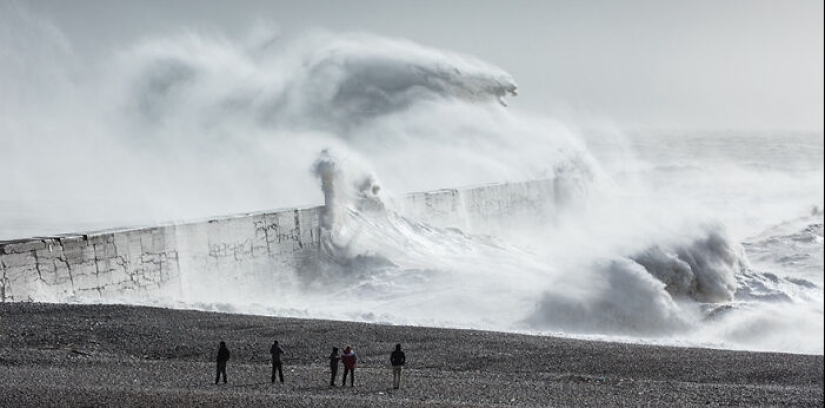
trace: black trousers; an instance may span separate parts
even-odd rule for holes
[[[218,384],[221,374],[223,377],[223,382],[227,384],[226,368],[227,362],[225,361],[219,361],[218,360],[217,365],[215,384]]]
[[[330,366],[331,372],[331,376],[330,385],[333,386],[335,385],[335,380],[337,376],[338,369],[338,365],[337,364],[333,366],[333,365]]]
[[[272,371],[271,382],[275,383],[276,375],[276,371],[277,371],[279,378],[280,382],[283,383],[284,381],[282,365],[282,362],[273,360],[272,365]]]
[[[348,372],[350,374],[351,374],[350,378],[351,382],[351,386],[354,386],[354,369],[349,369],[345,368],[344,370],[342,382],[342,386],[344,386],[346,382]]]

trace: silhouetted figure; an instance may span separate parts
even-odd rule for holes
[[[351,387],[354,387],[354,371],[356,364],[357,358],[355,353],[351,346],[347,346],[345,349],[341,359],[344,365],[344,372],[342,380],[342,386],[345,386],[345,384],[348,373],[350,373]]]
[[[278,341],[274,341],[273,345],[271,347],[270,352],[272,356],[272,371],[271,382],[274,383],[276,378],[276,370],[277,372],[281,383],[284,383],[282,364],[281,357],[284,352],[282,348],[279,345]]]
[[[399,389],[400,385],[402,369],[405,363],[405,355],[401,348],[401,344],[396,344],[395,350],[391,354],[390,359],[392,367],[393,373],[393,389]]]
[[[329,358],[331,373],[330,386],[335,388],[335,382],[337,375],[339,363],[341,359],[339,355],[339,350],[337,347],[333,347],[332,352]]]
[[[227,362],[230,358],[230,352],[226,346],[225,342],[221,340],[219,349],[217,355],[217,371],[216,375],[215,384],[218,384],[220,378],[222,374],[223,377],[223,382],[227,384],[226,367]]]

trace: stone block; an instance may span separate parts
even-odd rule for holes
[[[114,285],[118,283],[126,281],[130,281],[129,275],[122,269],[117,269],[115,268],[98,274],[98,281],[101,286],[109,286]]]
[[[62,256],[63,253],[61,245],[49,245],[44,248],[34,251],[34,255],[40,260],[44,260],[57,258]]]
[[[101,245],[106,243],[108,238],[111,237],[111,234],[99,234],[97,235],[87,235],[87,241],[88,245],[92,246],[97,245]]]
[[[40,270],[43,278],[48,284],[52,284],[71,280],[71,274],[72,272],[68,264],[64,261],[60,259],[56,259],[50,264],[42,264]]]
[[[36,264],[31,266],[36,269],[39,274],[44,275],[55,274],[56,270],[55,263],[58,260],[53,258],[54,259],[45,259],[47,260],[39,259]]]
[[[97,300],[103,298],[100,291],[100,288],[96,287],[88,287],[90,288],[75,289],[75,296],[85,299],[93,300]]]
[[[136,257],[143,253],[143,246],[142,239],[143,231],[129,231],[126,236],[126,244],[127,256],[131,258]]]
[[[65,250],[69,250],[78,249],[88,246],[88,242],[84,236],[65,236],[67,237],[62,237],[57,240]]]
[[[77,265],[73,265],[71,270],[72,276],[81,275],[98,275],[98,271],[96,263],[92,261],[88,261]]]
[[[41,240],[32,240],[30,241],[16,242],[4,244],[0,244],[0,253],[15,254],[24,253],[46,248],[46,244]]]
[[[33,252],[26,252],[22,253],[15,253],[0,255],[0,261],[9,269],[22,268],[26,268],[26,267],[34,269],[36,263],[36,259]]]
[[[96,260],[100,260],[112,258],[117,256],[116,248],[113,243],[103,242],[102,243],[98,243],[93,246],[94,253],[94,257]]]
[[[280,211],[274,214],[277,219],[278,230],[280,236],[285,231],[290,231],[296,227],[296,218],[295,211],[290,211],[286,210],[284,211]]]
[[[96,274],[76,274],[73,278],[73,285],[76,290],[85,290],[97,288],[100,285],[98,277]]]
[[[269,251],[269,247],[268,243],[259,241],[258,240],[253,241],[251,251],[254,258],[264,257],[268,255]]]

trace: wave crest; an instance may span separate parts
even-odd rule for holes
[[[745,270],[746,264],[742,248],[729,239],[720,230],[710,230],[705,237],[686,243],[669,246],[655,245],[632,257],[633,260],[641,265],[653,276],[665,284],[665,290],[675,297],[686,297],[701,302],[725,302],[733,299],[736,288],[736,275]]]
[[[219,39],[205,41],[202,37],[187,35],[176,40],[147,41],[126,54],[123,62],[132,77],[128,100],[146,123],[157,124],[173,118],[180,109],[200,109],[199,118],[209,118],[208,112],[244,116],[258,123],[276,127],[311,128],[339,131],[359,125],[362,121],[400,111],[422,101],[453,98],[469,101],[497,100],[504,105],[504,96],[517,94],[517,86],[512,76],[501,69],[472,57],[430,48],[406,41],[361,34],[333,35],[322,31],[299,38],[264,37],[257,46],[243,48]],[[226,83],[237,84],[227,88]]]

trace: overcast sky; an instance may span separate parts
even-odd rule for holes
[[[335,32],[362,31],[407,39],[433,47],[474,55],[510,72],[519,84],[520,95],[510,103],[515,108],[581,121],[585,127],[588,121],[614,123],[627,129],[658,128],[774,130],[780,129],[823,130],[823,4],[822,0],[598,1],[366,1],[362,0],[294,1],[135,1],[37,0],[24,3],[29,10],[55,24],[84,58],[98,58],[147,36],[174,34],[182,29],[215,30],[238,36],[258,21],[272,22],[289,35],[310,28],[323,28]]]

